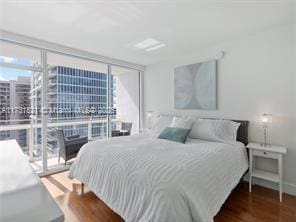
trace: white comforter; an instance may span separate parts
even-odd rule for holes
[[[229,144],[191,140],[186,145],[159,139],[154,135],[143,134],[126,137],[120,137],[88,143],[82,148],[70,169],[69,178],[76,178],[87,185],[94,193],[127,222],[211,222],[232,190],[238,183],[241,177],[248,167],[245,148],[242,143]]]

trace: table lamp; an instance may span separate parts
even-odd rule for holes
[[[263,113],[265,114],[261,114],[260,117],[260,121],[264,130],[264,143],[262,144],[261,145],[265,147],[269,146],[269,144],[267,142],[267,129],[270,123],[271,125],[272,121],[272,115],[270,114]]]
[[[152,123],[153,111],[147,111],[147,116],[148,124],[148,128],[150,131],[152,127]]]

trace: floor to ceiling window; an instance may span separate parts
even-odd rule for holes
[[[131,133],[139,133],[140,75],[139,71],[99,62],[39,49],[11,44],[0,40],[0,140],[15,139],[31,161],[33,168],[38,172],[45,172],[65,168],[63,161],[59,162],[60,147],[57,142],[56,129],[62,129],[66,137],[76,135],[87,137],[90,142],[112,136],[112,131],[121,129],[122,122],[132,123]]]

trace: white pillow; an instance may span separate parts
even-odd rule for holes
[[[165,128],[169,126],[172,121],[174,116],[168,115],[158,115],[155,119],[155,121],[153,125],[153,131],[157,133],[158,133],[162,132]]]
[[[170,127],[179,128],[190,129],[192,128],[193,120],[192,118],[188,117],[174,117],[170,125]]]
[[[237,135],[237,131],[241,123],[237,123],[233,121],[227,120],[205,119],[197,119],[193,124],[189,137],[197,139],[208,140],[208,141],[229,142],[235,142],[236,140]]]

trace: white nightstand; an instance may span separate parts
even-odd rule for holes
[[[251,192],[252,186],[252,177],[254,177],[274,182],[279,184],[279,198],[282,203],[282,187],[283,165],[283,155],[287,153],[287,148],[282,146],[276,146],[272,145],[265,147],[258,143],[250,143],[246,146],[249,150],[249,192]],[[269,172],[268,171],[258,170],[255,167],[255,160],[254,156],[256,156],[278,160],[278,174]]]

